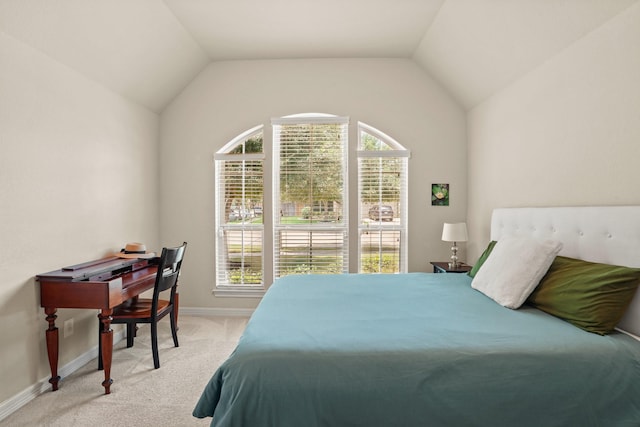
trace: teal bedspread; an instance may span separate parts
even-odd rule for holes
[[[470,278],[463,274],[435,274],[413,273],[396,275],[354,275],[288,276],[274,282],[254,313],[234,352],[212,376],[193,412],[194,417],[213,417],[211,425],[220,427],[407,426],[533,426],[540,427],[565,426],[640,426],[640,342],[620,333],[600,337],[528,306],[515,310],[504,308],[470,287]]]

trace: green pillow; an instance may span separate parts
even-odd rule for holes
[[[633,268],[588,262],[576,259],[558,256],[528,300],[536,308],[563,319],[584,330],[603,335],[612,331],[623,316],[635,293],[640,281],[640,268]]]
[[[476,274],[480,268],[484,263],[489,256],[493,249],[496,243],[496,241],[491,241],[488,246],[477,261],[472,268],[467,274],[471,277],[475,277]]]

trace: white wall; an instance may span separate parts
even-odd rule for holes
[[[0,402],[50,376],[44,334],[47,324],[39,299],[39,285],[33,280],[36,274],[105,256],[130,241],[143,241],[153,248],[159,246],[157,141],[159,121],[158,116],[129,102],[35,50],[0,32],[0,165],[0,343]],[[97,345],[97,310],[62,310],[58,311],[58,327],[66,319],[74,317],[75,333],[67,339],[60,338],[60,367]],[[96,393],[103,388],[96,382]]]
[[[428,271],[428,260],[447,258],[449,245],[440,241],[442,222],[468,220],[470,228],[469,261],[474,261],[487,242],[489,219],[493,207],[604,204],[640,204],[640,173],[637,164],[640,152],[640,5],[634,5],[467,114],[411,60],[367,60],[233,61],[210,64],[163,113],[161,123],[156,115],[116,95],[82,75],[0,32],[0,240],[0,355],[0,402],[49,376],[44,337],[46,325],[33,275],[106,255],[129,241],[143,240],[150,248],[189,241],[182,277],[181,305],[188,307],[254,308],[257,299],[214,298],[213,153],[239,133],[261,122],[269,134],[270,118],[302,112],[320,112],[351,116],[352,127],[360,120],[387,133],[411,150],[409,189],[409,270]],[[60,367],[97,344],[96,310],[59,310],[58,324],[71,317],[75,318],[75,335],[61,341]],[[430,207],[430,183],[451,183],[451,207]]]
[[[470,232],[469,252],[472,260],[477,258],[488,242],[491,210],[497,207],[530,206],[613,205],[640,204],[640,68],[640,4],[637,4],[578,41],[558,55],[468,113],[468,153],[469,163],[468,212]]]
[[[409,271],[429,271],[429,260],[447,260],[450,245],[440,241],[443,221],[465,221],[467,195],[465,112],[411,60],[337,60],[232,61],[213,63],[163,112],[161,124],[161,236],[164,241],[189,241],[185,261],[191,268],[182,272],[181,305],[190,307],[253,308],[257,299],[216,298],[211,294],[215,284],[214,235],[214,179],[213,154],[238,134],[260,123],[265,124],[266,144],[270,146],[270,118],[313,111],[350,117],[352,130],[359,120],[375,127],[394,138],[411,151],[409,183]],[[451,183],[451,207],[430,207],[430,184]]]

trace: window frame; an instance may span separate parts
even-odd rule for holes
[[[258,296],[263,295],[266,288],[265,281],[265,230],[264,209],[265,187],[265,162],[264,125],[258,125],[242,133],[226,144],[214,154],[215,174],[215,236],[215,262],[216,270],[214,294],[224,296]],[[225,162],[262,162],[262,200],[263,218],[262,223],[253,224],[242,221],[238,224],[230,224],[225,217],[225,194],[219,189],[224,185],[223,178]],[[244,232],[260,233],[261,247],[260,257],[261,261],[261,284],[232,284],[222,276],[227,276],[230,270],[228,267],[229,259],[225,235],[226,231],[238,231],[242,233],[242,244],[244,244]],[[263,140],[262,151],[258,153],[229,153],[234,149],[248,140],[261,134]],[[241,209],[247,209],[244,202]],[[242,251],[244,260],[244,248]]]
[[[342,244],[340,252],[342,264],[340,269],[342,273],[349,273],[349,180],[348,171],[349,149],[349,117],[344,117],[326,114],[298,114],[295,115],[272,119],[272,152],[273,156],[272,202],[273,209],[272,226],[273,237],[272,242],[273,259],[271,272],[274,280],[280,277],[280,268],[286,265],[281,259],[280,243],[282,234],[292,232],[309,233],[310,239],[314,232],[321,233],[342,233]],[[342,177],[342,213],[341,220],[332,225],[324,224],[307,224],[289,225],[280,223],[280,211],[282,206],[280,182],[281,170],[281,145],[278,133],[281,126],[294,125],[307,125],[338,125],[342,127],[340,135],[344,138],[341,149],[342,159],[341,171]]]
[[[398,255],[399,257],[397,274],[408,272],[408,160],[410,156],[410,152],[395,140],[383,132],[362,122],[358,122],[357,132],[358,138],[356,151],[357,163],[357,178],[358,186],[357,193],[358,197],[357,206],[358,230],[357,240],[358,262],[357,269],[358,273],[362,273],[363,259],[363,235],[373,232],[379,232],[381,241],[383,232],[395,232],[399,233]],[[401,159],[401,166],[400,187],[398,191],[398,204],[400,208],[397,222],[393,221],[389,224],[385,224],[380,216],[378,221],[365,221],[364,203],[362,199],[362,176],[363,172],[361,159],[377,159],[391,158]],[[362,133],[366,133],[382,142],[391,149],[385,150],[363,150]],[[382,199],[379,206],[383,206]],[[381,257],[378,265],[382,263]],[[378,249],[379,255],[382,249]]]
[[[276,118],[271,120],[272,132],[266,132],[267,124],[260,124],[242,133],[226,144],[214,154],[215,172],[215,207],[214,211],[215,233],[215,284],[213,290],[214,295],[225,297],[261,297],[276,278],[276,256],[275,252],[276,222],[280,207],[278,200],[279,182],[280,152],[274,141],[274,123],[299,123],[302,117],[307,122],[311,120],[318,123],[336,123],[337,119],[346,121],[345,140],[343,147],[343,209],[342,213],[343,225],[344,256],[342,273],[360,272],[362,267],[362,210],[360,182],[360,159],[368,157],[382,157],[393,156],[405,158],[404,183],[400,191],[400,197],[403,207],[400,211],[400,228],[393,225],[384,229],[393,228],[400,231],[400,272],[406,272],[408,264],[408,173],[410,152],[394,139],[373,127],[361,122],[351,123],[348,117],[312,113]],[[220,226],[225,212],[220,210],[220,197],[224,198],[220,191],[219,162],[227,160],[238,160],[240,154],[229,154],[234,147],[262,132],[262,153],[243,153],[245,160],[262,161],[263,186],[262,193],[263,222],[257,228],[261,229],[262,246],[261,250],[262,268],[262,282],[258,285],[233,285],[219,281],[220,274],[219,268],[220,251],[226,250],[219,233],[225,228]],[[363,131],[387,144],[392,150],[372,151],[361,150],[361,135]],[[336,229],[330,224],[316,227],[318,231],[332,231]],[[355,188],[349,185],[356,182]]]

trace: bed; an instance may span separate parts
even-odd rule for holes
[[[494,266],[507,242],[530,240],[561,242],[550,267],[527,298],[533,298],[553,275],[575,260],[609,266],[640,267],[640,207],[593,207],[585,208],[523,208],[494,210],[491,227],[492,253],[488,253],[473,277],[463,274],[414,273],[390,275],[289,276],[276,280],[256,309],[233,354],[215,371],[192,412],[196,418],[212,417],[211,426],[298,426],[640,426],[640,304],[633,285],[613,330],[593,332],[577,326],[574,319],[561,318],[529,299],[518,308],[508,308],[474,287]],[[603,277],[617,276],[622,268],[615,267]],[[624,269],[625,274],[637,274],[640,269]]]

